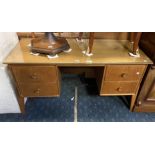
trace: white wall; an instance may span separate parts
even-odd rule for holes
[[[8,54],[15,46],[17,44],[18,40],[17,34],[14,32],[0,32],[0,62],[1,64],[3,60]]]
[[[19,108],[15,94],[10,76],[6,65],[3,65],[2,63],[4,59],[16,45],[18,42],[18,38],[16,33],[12,32],[0,32],[0,113],[16,113],[20,112]]]

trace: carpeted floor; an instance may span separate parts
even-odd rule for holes
[[[75,87],[78,86],[78,93],[77,120],[80,122],[113,122],[117,121],[122,122],[126,121],[137,122],[143,122],[148,121],[150,122],[155,121],[155,113],[136,113],[130,112],[128,107],[127,102],[124,101],[122,97],[102,97],[98,96],[97,91],[96,84],[94,80],[87,80],[78,76],[66,75],[62,77],[62,86],[61,97],[55,98],[28,98],[26,105],[26,115],[20,114],[0,114],[0,122],[74,122],[74,100],[73,98],[75,94]]]

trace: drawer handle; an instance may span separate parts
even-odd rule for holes
[[[31,77],[31,78],[35,80],[38,79],[37,74],[35,73],[29,77]]]
[[[33,92],[36,94],[39,94],[40,93],[40,89],[39,88]]]
[[[121,76],[122,78],[126,78],[127,76],[127,74],[126,73],[122,73]]]
[[[119,93],[120,92],[122,91],[122,88],[120,87],[116,89]]]

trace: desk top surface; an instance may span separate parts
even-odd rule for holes
[[[139,50],[140,56],[139,58],[129,56],[129,51],[127,47],[129,43],[128,41],[108,40],[98,39],[94,40],[93,51],[93,55],[89,57],[82,53],[82,50],[75,39],[67,39],[70,46],[72,50],[70,53],[64,53],[66,52],[59,53],[57,58],[54,58],[50,59],[43,55],[35,56],[29,53],[31,52],[29,45],[30,43],[30,39],[22,39],[11,52],[8,56],[4,61],[3,63],[8,64],[51,64],[61,66],[102,66],[108,64],[152,64],[152,61],[145,55],[143,51]]]

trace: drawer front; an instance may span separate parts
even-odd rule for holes
[[[19,84],[19,91],[22,96],[34,97],[49,96],[58,96],[60,95],[59,91],[58,86],[59,85],[51,83],[45,84],[38,84],[35,83],[31,84]]]
[[[144,65],[110,65],[106,67],[105,80],[106,81],[139,81],[142,77],[146,66]]]
[[[103,84],[101,90],[101,95],[108,94],[114,95],[125,94],[135,94],[137,88],[137,84],[139,83],[133,82],[103,82]]]
[[[57,68],[54,66],[12,66],[12,70],[15,77],[18,83],[22,83],[39,82],[48,82],[55,83],[57,80]]]

